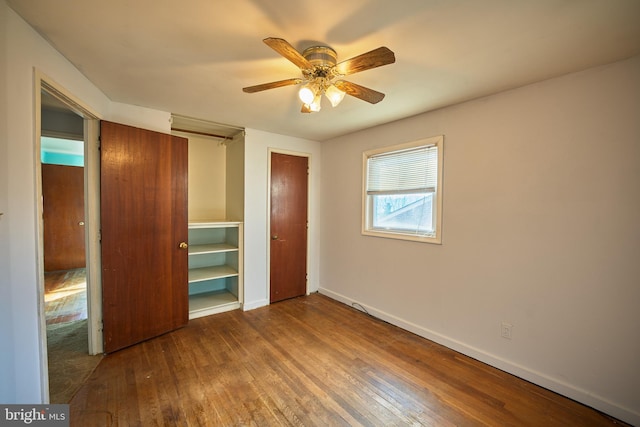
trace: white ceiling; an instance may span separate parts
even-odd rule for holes
[[[640,54],[640,0],[347,0],[297,1],[271,0],[176,0],[8,0],[8,4],[65,56],[113,101],[138,105],[217,122],[317,140],[321,140],[560,75]],[[252,94],[243,93],[242,87],[300,76],[298,68],[261,42],[264,37],[286,38],[299,52],[313,44],[327,44],[337,50],[338,62],[384,45],[396,53],[396,63],[349,76],[347,80],[386,93],[384,101],[373,105],[349,96],[334,110],[326,100],[320,113],[301,114],[295,85]]]

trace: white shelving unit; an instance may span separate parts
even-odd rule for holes
[[[189,318],[192,319],[235,309],[241,308],[243,300],[242,261],[243,224],[239,222],[189,222]]]

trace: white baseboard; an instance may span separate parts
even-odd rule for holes
[[[545,388],[577,401],[633,425],[640,426],[640,413],[621,406],[602,397],[572,385],[504,359],[420,326],[375,308],[336,292],[320,287],[318,292],[333,299],[355,308],[362,307],[371,315],[375,317],[456,351]]]
[[[242,306],[242,310],[245,311],[253,310],[254,309],[269,305],[269,301],[265,299],[261,300],[260,300],[248,302],[245,301]]]

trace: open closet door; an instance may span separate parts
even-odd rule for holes
[[[104,350],[109,353],[179,328],[188,322],[188,253],[186,247],[188,235],[187,204],[188,158],[187,139],[104,121],[101,124],[101,228]]]

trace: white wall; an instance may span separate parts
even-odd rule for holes
[[[340,236],[339,243],[324,239],[321,243],[321,291],[348,303],[358,302],[380,317],[467,354],[640,426],[640,309],[640,115],[640,56],[626,61],[570,75],[385,125],[322,143],[323,174],[321,219],[322,236]],[[361,200],[361,154],[364,150],[441,134],[445,137],[443,245],[435,245],[360,236]],[[512,341],[500,337],[501,320],[514,324]]]
[[[268,224],[268,197],[269,185],[268,181],[269,149],[289,151],[310,154],[309,163],[310,174],[309,181],[309,212],[308,292],[318,291],[319,277],[319,257],[320,219],[318,202],[320,189],[320,143],[303,139],[269,133],[247,128],[245,138],[245,213],[244,272],[245,298],[244,309],[251,309],[269,304],[268,263],[269,233]]]
[[[236,136],[233,140],[226,142],[226,219],[232,221],[244,221],[244,170],[245,166],[244,161],[245,156],[244,141],[244,134]]]
[[[155,110],[143,107],[115,102],[109,102],[108,106],[108,110],[103,119],[110,121],[164,133],[171,133],[171,114],[167,112]]]
[[[9,108],[7,100],[8,94],[8,87],[7,70],[4,65],[0,65],[0,214],[0,265],[0,343],[10,343],[14,342],[13,333],[13,321],[9,307],[4,305],[3,301],[12,301],[12,295],[9,252],[8,245],[4,243],[9,241],[9,220],[6,214],[9,202],[9,174],[6,165],[8,157],[8,112]],[[14,353],[9,345],[1,345],[0,350],[0,402],[5,402],[5,397],[12,394],[15,387],[14,360]],[[8,59],[7,53],[8,9],[4,3],[0,1],[0,64],[6,64]]]
[[[188,137],[188,213],[189,221],[223,221],[227,219],[226,212],[226,147],[213,138],[184,134],[178,136]]]
[[[37,208],[36,199],[37,190],[36,177],[35,122],[34,68],[38,70],[54,82],[63,87],[101,118],[117,121],[126,115],[127,124],[169,132],[171,114],[112,102],[7,6],[4,0],[0,0],[0,72],[2,91],[0,103],[0,212],[5,212],[0,219],[0,332],[0,403],[40,403],[46,394],[41,379],[44,358],[40,353],[40,328],[38,284]]]

